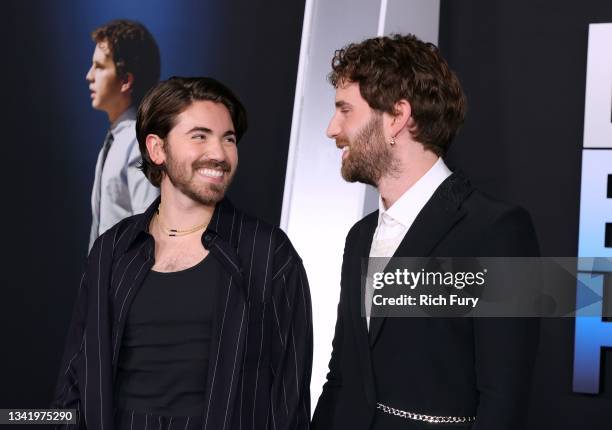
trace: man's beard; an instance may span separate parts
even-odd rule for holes
[[[343,142],[349,144],[349,150],[348,154],[342,163],[341,172],[343,178],[349,182],[359,182],[374,186],[376,187],[383,176],[387,174],[394,174],[397,170],[397,164],[392,155],[390,148],[386,145],[386,141],[382,129],[382,116],[378,114],[373,114],[372,118],[357,133],[352,142],[345,140]]]
[[[230,165],[224,161],[219,162],[214,160],[199,160],[194,162],[189,166],[179,163],[172,155],[168,147],[166,153],[165,172],[173,186],[185,195],[195,201],[203,205],[209,206],[213,206],[223,199],[225,193],[233,178],[233,173]],[[226,174],[228,179],[223,183],[197,183],[194,179],[197,174],[197,169],[210,168],[222,170]]]

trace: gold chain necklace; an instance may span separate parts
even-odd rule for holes
[[[208,222],[196,226],[188,229],[182,230],[169,228],[164,225],[160,212],[161,205],[159,205],[156,211],[156,214],[159,226],[163,233],[169,235],[167,236],[173,237],[184,236],[195,232],[202,229],[207,228]]]

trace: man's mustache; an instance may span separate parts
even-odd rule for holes
[[[204,168],[218,169],[224,172],[231,172],[231,167],[226,161],[206,160],[200,160],[196,161],[192,164],[192,169],[196,170]]]
[[[349,145],[350,143],[348,139],[335,139],[336,145],[339,149],[340,148],[344,146]]]

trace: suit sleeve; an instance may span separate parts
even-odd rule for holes
[[[478,318],[474,319],[475,343],[475,359],[477,386],[480,393],[480,398],[474,430],[520,430],[526,427],[527,409],[531,387],[532,375],[539,338],[539,320],[535,318]],[[485,256],[504,257],[535,257],[539,255],[538,243],[531,220],[526,211],[518,208],[505,213],[494,222],[492,227],[485,237]]]
[[[313,349],[312,330],[312,311],[308,280],[303,266],[298,256],[293,255],[284,269],[273,278],[272,308],[273,332],[271,339],[273,384],[271,390],[271,417],[274,430],[300,429],[308,429],[310,421],[310,385]]]
[[[127,166],[127,182],[129,191],[132,210],[132,214],[138,214],[144,212],[152,202],[156,199],[159,194],[159,189],[153,186],[146,177],[139,167],[142,160],[137,140],[135,138],[130,147]]]

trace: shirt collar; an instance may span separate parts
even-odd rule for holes
[[[225,199],[217,203],[210,221],[201,238],[203,246],[216,256],[229,273],[235,276],[240,285],[246,288],[243,279],[241,263],[237,248],[238,234],[232,234],[238,217],[244,218],[229,200]],[[154,239],[148,232],[148,227],[161,201],[159,196],[148,208],[144,213],[136,217],[136,222],[123,251],[124,252],[139,242],[148,242],[149,253],[152,254],[154,250]],[[244,290],[245,297],[248,297],[248,290]]]
[[[126,110],[111,124],[110,131],[113,135],[115,135],[127,126],[131,125],[132,122],[136,120],[136,112],[135,107],[131,106]]]
[[[448,177],[452,174],[442,159],[438,158],[436,162],[418,181],[402,194],[398,200],[389,208],[385,209],[382,198],[379,194],[379,211],[378,224],[380,224],[384,216],[392,219],[399,223],[406,228],[410,227],[418,214],[440,185]]]
[[[203,238],[203,242],[206,247],[215,239],[218,237],[228,240],[226,232],[228,226],[234,222],[236,210],[232,203],[229,200],[225,199],[217,203],[210,221],[205,231]],[[127,247],[131,247],[135,241],[140,237],[149,235],[148,230],[152,217],[154,216],[161,200],[161,196],[158,196],[143,214],[139,215],[133,230],[127,243]],[[225,216],[232,213],[232,217]],[[222,211],[224,215],[221,215]]]

